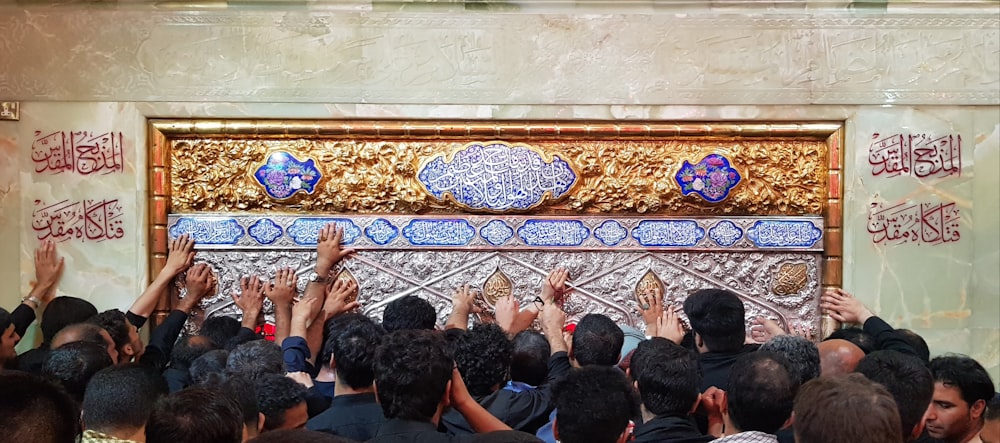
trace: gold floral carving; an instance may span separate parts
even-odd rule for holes
[[[354,289],[351,294],[350,293],[346,299],[346,303],[348,304],[353,302],[357,300],[359,295],[359,289],[361,286],[357,280],[351,272],[347,269],[343,269],[337,276],[336,279],[339,280],[353,282],[354,284]]]
[[[498,267],[491,276],[487,278],[483,285],[482,295],[485,302],[490,306],[495,306],[498,299],[512,294],[513,284],[509,277],[504,273]]]
[[[701,138],[654,140],[540,140],[529,143],[540,152],[558,155],[573,163],[579,174],[578,182],[566,197],[531,210],[536,214],[573,214],[780,215],[823,214],[827,197],[827,149],[825,141],[807,138]],[[171,212],[220,212],[243,211],[394,213],[445,213],[468,212],[452,201],[439,201],[426,192],[416,177],[419,166],[428,159],[477,140],[378,141],[302,138],[279,139],[232,137],[170,139]],[[284,150],[300,158],[315,158],[323,176],[314,195],[298,194],[282,202],[269,198],[252,176],[255,167],[273,150]],[[711,204],[693,195],[683,196],[673,177],[685,160],[696,162],[711,153],[724,154],[744,178],[725,201]]]
[[[772,286],[772,290],[775,294],[784,296],[797,294],[807,283],[809,279],[807,264],[803,263],[784,263],[775,274]]]
[[[652,304],[649,298],[649,293],[652,291],[659,291],[654,293],[658,293],[662,296],[665,292],[664,285],[661,280],[652,270],[648,270],[640,279],[635,286],[635,297],[640,306],[644,309]]]

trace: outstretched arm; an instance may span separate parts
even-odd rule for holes
[[[151,315],[158,301],[175,277],[190,267],[195,257],[194,247],[195,243],[193,239],[185,234],[169,242],[167,262],[153,281],[133,303],[128,311],[136,316],[146,319]]]
[[[826,292],[821,298],[821,308],[828,311],[831,317],[838,321],[845,323],[856,323],[861,324],[864,331],[875,338],[877,349],[882,350],[894,350],[907,354],[921,357],[917,351],[890,325],[879,317],[874,315],[872,311],[859,300],[855,298],[849,293],[840,289],[835,289]]]
[[[275,314],[275,342],[281,344],[289,335],[292,312],[292,306],[296,293],[296,279],[294,269],[290,268],[282,268],[277,270],[276,276],[273,281],[264,284],[264,292],[267,299],[271,300],[274,307]]]
[[[15,325],[15,330],[18,334],[23,336],[29,326],[36,318],[35,310],[45,305],[54,298],[58,282],[64,268],[64,259],[58,256],[54,241],[44,241],[35,249],[34,260],[36,277],[34,286],[27,296],[22,299],[22,304],[11,312],[11,323]]]
[[[477,433],[483,433],[506,430],[511,430],[510,426],[494,416],[477,402],[470,394],[465,384],[457,367],[454,367],[451,382],[450,400],[451,406],[460,413]]]

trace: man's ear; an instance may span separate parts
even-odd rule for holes
[[[263,432],[264,427],[266,419],[265,415],[261,412],[258,412],[258,419],[257,432],[259,433]]]
[[[558,430],[558,420],[557,418],[553,418],[553,423],[552,428],[553,432],[553,436],[556,441],[560,441]]]
[[[131,344],[127,344],[121,347],[119,361],[131,361],[134,356],[136,355],[134,348]],[[126,355],[128,359],[122,359],[120,355]]]
[[[699,348],[704,347],[704,343],[703,339],[699,334],[695,332],[693,336],[694,336],[695,345]]]
[[[335,370],[336,370],[336,362],[335,358],[331,353],[330,361],[329,359],[328,365],[330,369]]]
[[[916,440],[923,433],[926,423],[926,415],[920,418],[921,419],[914,427],[909,438],[906,440],[909,441]]]
[[[793,425],[795,420],[795,417],[794,410],[790,415],[788,419],[783,423],[780,429],[785,429],[789,428]]]
[[[986,407],[986,403],[983,399],[978,399],[972,404],[970,408],[970,415],[973,421],[977,421],[981,419]]]
[[[697,409],[700,404],[704,394],[702,393],[703,394],[699,394],[692,406],[690,412],[689,410],[689,414],[694,414],[697,410]]]

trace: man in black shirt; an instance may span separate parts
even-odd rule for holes
[[[328,362],[317,362],[328,366],[335,371],[334,397],[329,408],[308,421],[307,428],[353,439],[359,441],[366,441],[374,437],[379,427],[385,420],[381,407],[376,401],[374,390],[374,355],[385,334],[384,329],[364,314],[350,313],[333,318],[327,327],[331,334],[325,347],[329,348],[331,357]]]

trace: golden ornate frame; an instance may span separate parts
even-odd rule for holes
[[[173,210],[171,174],[173,142],[184,139],[255,140],[319,140],[365,142],[391,141],[405,143],[449,142],[464,145],[471,141],[500,140],[513,144],[528,144],[558,142],[602,143],[642,143],[684,140],[705,144],[739,141],[798,140],[822,143],[825,147],[825,181],[820,211],[825,223],[822,281],[823,288],[840,287],[842,283],[843,219],[843,188],[842,177],[844,130],[843,122],[759,122],[559,121],[401,120],[192,120],[151,119],[148,123],[149,175],[149,201],[150,279],[165,265],[167,249],[167,216]],[[175,295],[158,302],[156,320],[165,316],[176,300]],[[713,204],[693,200],[684,203],[686,207],[694,207],[703,214],[713,211]],[[558,213],[573,213],[572,208],[557,208]],[[666,210],[652,212],[657,215],[672,215]],[[448,208],[431,208],[431,211],[456,211]],[[748,208],[745,215],[755,215],[755,208]],[[749,189],[750,199],[754,198],[755,189]],[[786,215],[803,215],[801,211]],[[229,210],[241,211],[237,206]]]

